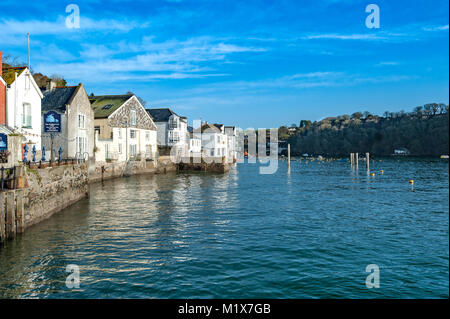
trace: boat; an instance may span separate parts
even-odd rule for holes
[[[449,155],[441,155],[440,158],[443,159],[449,159]]]

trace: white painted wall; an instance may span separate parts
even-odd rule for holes
[[[220,157],[224,156],[227,157],[227,146],[228,140],[227,135],[220,133],[214,133],[206,131],[202,133],[202,147],[205,155],[208,156]]]
[[[189,152],[192,153],[200,153],[202,148],[201,139],[202,138],[197,138],[193,137],[189,139]]]
[[[17,78],[6,91],[6,99],[7,125],[15,129],[23,135],[27,142],[29,141],[34,144],[39,151],[41,148],[41,101],[43,97],[41,92],[28,69],[25,69]],[[24,103],[29,103],[31,107],[31,127],[22,127],[22,116]]]
[[[136,149],[136,154],[144,158],[150,158],[154,159],[156,157],[157,147],[157,131],[140,129],[138,128],[113,128],[113,139],[98,139],[98,134],[96,134],[96,145],[98,150],[95,154],[96,160],[98,162],[104,162],[108,159],[107,155],[109,155],[109,159],[117,161],[127,161],[127,148],[128,150],[128,158],[131,154],[132,145],[134,145]],[[132,129],[136,133],[132,134]],[[128,134],[128,140],[126,137]],[[108,154],[107,153],[108,148]]]

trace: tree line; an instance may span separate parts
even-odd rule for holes
[[[437,156],[448,153],[449,143],[449,128],[448,105],[440,103],[430,103],[423,106],[415,107],[412,112],[391,112],[387,111],[381,116],[375,115],[368,112],[356,112],[352,114],[326,118],[320,121],[311,122],[303,119],[298,126],[280,127],[279,132],[279,138],[287,140],[291,145],[293,155],[300,155],[306,153],[311,154],[335,156],[346,156],[352,152],[363,153],[367,152],[379,156],[385,156],[393,154],[395,149],[406,148],[413,156]]]

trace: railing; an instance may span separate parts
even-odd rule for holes
[[[168,127],[169,125],[169,129],[174,129],[178,128],[178,123],[176,122],[169,122]]]
[[[31,169],[37,168],[41,169],[42,168],[58,166],[65,165],[70,165],[87,162],[87,160],[83,158],[68,158],[64,159],[60,159],[45,161],[39,160],[41,161],[29,161],[26,163],[24,165]]]
[[[9,186],[8,189],[15,189],[16,187],[16,166],[9,168],[4,168],[3,165],[0,169],[1,173],[0,180],[0,190],[4,190],[5,188],[5,183],[11,182],[9,183],[13,184]]]

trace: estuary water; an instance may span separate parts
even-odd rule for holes
[[[5,298],[449,298],[449,165],[447,159],[374,159],[370,169],[376,176],[368,175],[362,162],[357,172],[346,162],[292,161],[289,172],[286,162],[279,161],[277,173],[270,175],[260,175],[258,164],[238,163],[228,174],[189,173],[131,177],[92,185],[89,198],[81,201],[28,230],[21,236],[0,248],[0,297]],[[373,263],[379,267],[379,289],[366,287],[366,266]],[[78,265],[80,282],[79,288],[66,287],[67,265]],[[407,183],[411,178],[415,181],[414,185]]]

